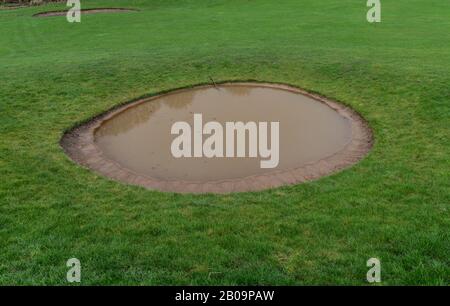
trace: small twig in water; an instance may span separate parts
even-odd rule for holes
[[[217,87],[217,85],[211,76],[210,78],[209,76],[210,79],[213,83],[214,87],[218,88]]]

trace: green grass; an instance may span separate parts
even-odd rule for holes
[[[80,24],[68,24],[64,17],[31,18],[35,12],[64,8],[64,3],[0,12],[0,284],[66,284],[66,260],[74,256],[82,261],[82,284],[366,284],[366,261],[372,257],[380,258],[382,265],[382,284],[427,284],[448,285],[450,281],[450,159],[450,2],[440,0],[382,0],[382,23],[367,23],[365,1],[353,0],[270,0],[109,1],[82,1],[83,7],[129,7],[141,9],[138,13],[84,15]],[[318,181],[261,192],[224,195],[184,195],[156,192],[111,181],[73,163],[60,148],[59,141],[64,131],[116,105],[143,95],[209,81],[209,75],[216,80],[252,80],[287,83],[330,97],[351,106],[365,117],[374,131],[375,145],[368,157],[351,168]]]

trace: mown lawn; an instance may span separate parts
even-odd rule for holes
[[[380,258],[382,266],[382,284],[450,284],[450,158],[450,2],[440,0],[382,0],[382,23],[367,23],[365,0],[284,0],[280,1],[208,0],[177,1],[173,0],[95,1],[83,0],[82,7],[127,7],[141,9],[136,13],[84,15],[80,24],[68,24],[64,17],[32,18],[35,12],[64,8],[64,4],[0,11],[0,284],[66,284],[66,261],[73,256],[81,260],[83,284],[366,284],[366,261],[372,257]],[[252,80],[286,83],[319,93],[351,106],[365,117],[374,131],[375,145],[368,157],[350,169],[314,182],[261,192],[224,195],[184,195],[156,192],[111,181],[73,163],[58,145],[64,131],[120,103],[165,90],[208,82],[210,75],[216,80]]]

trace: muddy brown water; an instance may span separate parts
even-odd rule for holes
[[[165,95],[158,98],[126,109],[101,124],[95,133],[95,143],[105,157],[136,173],[160,180],[176,180],[202,182],[207,182],[234,179],[297,168],[321,160],[340,151],[349,144],[352,138],[351,122],[328,105],[303,94],[283,89],[262,86],[220,85],[222,86],[192,89]],[[178,121],[185,121],[194,126],[193,119],[195,113],[202,114],[203,122],[216,121],[225,126],[225,122],[279,122],[279,165],[272,169],[262,169],[260,165],[261,157],[220,158],[216,157],[174,158],[171,152],[171,144],[176,135],[171,134],[172,124]],[[226,144],[224,134],[224,149]]]
[[[248,191],[256,191],[314,180],[346,168],[360,161],[371,149],[373,142],[372,132],[363,118],[353,110],[339,103],[288,85],[260,83],[223,83],[218,88],[204,85],[189,89],[182,89],[140,100],[114,108],[65,133],[60,142],[65,152],[77,163],[114,180],[155,190],[185,193],[224,193]],[[261,158],[173,158],[171,151],[171,142],[177,135],[171,135],[171,127],[174,122],[184,121],[192,124],[194,114],[202,114],[203,124],[213,120],[218,125],[228,122],[267,122],[278,121],[280,125],[280,154],[278,167],[271,169],[261,168]]]

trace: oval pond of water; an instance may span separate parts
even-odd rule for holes
[[[192,89],[166,95],[123,111],[101,125],[95,135],[96,143],[108,158],[137,173],[164,180],[177,180],[206,182],[218,180],[233,179],[279,170],[292,169],[327,157],[343,149],[351,141],[351,122],[327,105],[301,94],[281,89],[263,87],[235,85]],[[269,139],[267,148],[271,150],[270,143],[271,136],[270,122],[279,122],[279,161],[276,168],[261,168],[261,161],[269,158],[249,157],[249,133],[246,134],[246,157],[236,157],[236,151],[233,158],[182,157],[174,158],[170,147],[177,134],[171,135],[171,128],[174,123],[181,121],[189,123],[191,127],[191,156],[194,152],[194,114],[202,114],[202,126],[211,121],[219,122],[223,127],[223,154],[226,155],[226,122],[254,122],[258,127],[260,122],[268,122],[267,134]],[[236,132],[234,139],[236,149],[238,136]],[[210,135],[203,135],[202,144]]]
[[[114,179],[158,190],[195,193],[210,192],[225,193],[235,191],[258,190],[315,179],[347,167],[361,159],[371,147],[371,132],[360,116],[350,109],[340,104],[285,85],[245,83],[229,83],[216,86],[203,86],[175,91],[138,101],[106,113],[65,135],[61,143],[68,154],[76,161]],[[195,155],[195,145],[199,144],[200,152],[211,135],[201,129],[210,121],[222,127],[215,134],[221,133],[220,137],[215,139],[222,144],[223,157],[175,157],[172,150],[172,143],[179,135],[173,134],[172,127],[177,122],[184,122],[190,129],[190,135],[180,148],[185,148],[190,141],[189,153]],[[234,157],[227,157],[228,134],[227,123],[253,123],[258,127],[260,122],[267,122],[268,143],[266,147],[271,150],[271,157],[262,156],[261,142],[258,136],[263,131],[257,127],[256,133],[247,131],[244,138],[245,157],[237,157],[239,134],[234,134]],[[271,127],[272,122],[279,122],[279,145],[278,150],[271,145],[273,138]],[[251,133],[256,140],[256,157],[250,157]],[[275,168],[264,168],[261,161],[275,160]],[[194,114],[201,115],[202,122],[194,122]],[[219,152],[220,146],[215,145],[209,147]]]

